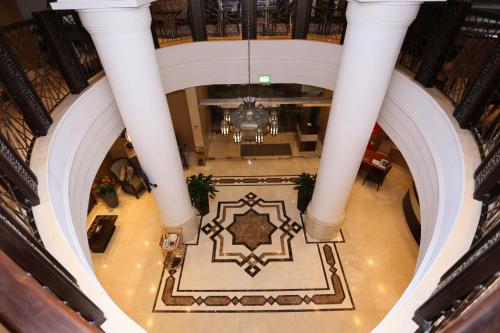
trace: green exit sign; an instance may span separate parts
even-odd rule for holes
[[[264,84],[271,84],[271,76],[269,75],[260,75],[259,78],[259,83]]]

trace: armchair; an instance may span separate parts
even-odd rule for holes
[[[111,166],[110,171],[117,180],[121,187],[124,192],[135,195],[136,198],[138,199],[141,192],[146,189],[145,185],[139,171],[134,169],[132,164],[129,159],[125,158],[120,158],[115,160]]]

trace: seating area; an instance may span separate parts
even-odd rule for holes
[[[131,162],[128,158],[120,158],[115,160],[109,170],[113,175],[124,192],[134,195],[138,199],[140,195],[146,188],[142,177],[139,170],[136,170],[133,166]]]

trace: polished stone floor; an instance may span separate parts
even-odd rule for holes
[[[328,331],[351,332],[368,332],[381,320],[405,289],[412,277],[418,249],[404,223],[401,200],[412,179],[406,170],[394,166],[378,193],[372,184],[363,185],[361,176],[355,183],[347,209],[341,238],[329,243],[311,244],[307,242],[298,211],[294,207],[295,196],[292,185],[243,182],[244,176],[271,175],[262,178],[286,178],[280,175],[296,175],[302,172],[316,172],[319,159],[313,158],[293,158],[285,160],[212,160],[204,167],[196,167],[187,171],[186,175],[202,172],[237,180],[221,188],[217,198],[211,202],[211,213],[202,220],[198,245],[187,245],[185,262],[174,271],[163,270],[163,254],[158,245],[161,231],[154,202],[150,194],[145,194],[138,200],[126,194],[120,195],[120,206],[115,209],[106,208],[100,202],[89,215],[89,223],[97,214],[118,214],[117,229],[105,254],[93,254],[94,269],[101,283],[118,305],[149,332],[282,332],[317,332]],[[253,237],[248,237],[246,232],[256,223],[260,226]],[[216,214],[221,208],[228,213],[224,220]],[[167,282],[170,275],[174,284],[169,292]],[[249,307],[254,311],[285,310],[286,312],[250,312]],[[182,304],[177,304],[177,296],[186,296]],[[322,293],[303,289],[325,288]],[[331,282],[334,274],[338,282],[336,289]],[[312,310],[317,307],[328,311],[292,311],[297,310]],[[317,297],[312,301],[313,295],[328,295],[332,297]],[[280,305],[276,301],[279,296],[299,296],[280,298]],[[325,271],[331,276],[325,280]],[[217,256],[230,253],[234,256]],[[178,278],[182,269],[182,280]]]
[[[208,149],[208,159],[241,159],[240,145],[235,145],[231,136],[225,136],[218,134],[211,134],[210,143]],[[272,136],[267,136],[265,144],[289,144],[290,146],[293,157],[311,157],[309,158],[319,157],[321,152],[322,147],[321,142],[317,142],[317,146],[315,151],[307,152],[300,152],[295,132],[285,132]],[[289,159],[291,156],[280,156],[272,158],[276,159]],[[266,159],[266,157],[256,157],[256,159]],[[272,174],[276,174],[274,170]]]
[[[209,214],[203,217],[200,227],[200,234],[196,241],[186,246],[184,263],[179,267],[172,267],[168,259],[155,304],[155,312],[246,312],[320,311],[352,310],[354,306],[336,248],[336,242],[316,243],[306,237],[301,216],[295,205],[294,177],[284,176],[262,177],[229,177],[214,178],[218,185],[217,200],[212,200]],[[342,236],[338,241],[343,242]]]

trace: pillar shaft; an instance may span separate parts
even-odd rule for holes
[[[388,87],[407,28],[418,12],[419,3],[400,3],[396,5],[384,3],[362,3],[350,1],[347,10],[347,27],[340,66],[335,88],[333,102],[328,122],[314,194],[307,210],[306,224],[307,232],[312,236],[319,239],[330,239],[336,236],[340,224],[344,218],[344,211],[362,159]]]
[[[142,167],[151,182],[158,185],[153,191],[159,211],[161,222],[168,227],[182,226],[185,239],[193,239],[196,229],[194,211],[190,201],[168,106],[156,59],[155,49],[150,30],[151,18],[150,11],[147,6],[137,8],[87,9],[78,11],[83,24],[90,34],[94,42],[120,112]]]

